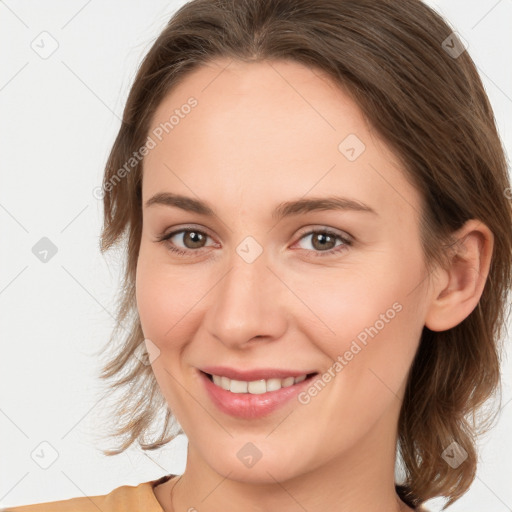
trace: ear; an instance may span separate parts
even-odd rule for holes
[[[494,243],[494,236],[488,227],[478,220],[472,219],[467,222],[454,234],[457,240],[448,268],[438,270],[425,320],[425,326],[433,331],[445,331],[461,323],[476,307],[480,299],[488,275]]]

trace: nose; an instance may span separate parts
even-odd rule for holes
[[[287,326],[286,295],[286,288],[283,283],[276,275],[276,271],[270,268],[264,251],[255,261],[251,262],[246,261],[236,253],[231,258],[229,268],[212,291],[210,303],[205,319],[206,327],[210,335],[231,349],[242,349],[250,345],[251,340],[258,338],[260,342],[264,339],[268,341],[280,338],[286,330]]]

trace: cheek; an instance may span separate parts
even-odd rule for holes
[[[401,260],[390,250],[387,257],[373,258],[373,265],[364,265],[365,272],[346,269],[341,270],[338,278],[333,271],[316,280],[315,285],[298,292],[308,297],[308,306],[322,322],[315,322],[317,330],[307,327],[308,337],[334,362],[340,355],[347,363],[344,373],[369,373],[365,370],[371,367],[382,368],[382,372],[389,377],[390,382],[397,383],[392,371],[397,372],[397,378],[407,370],[414,356],[423,327],[425,306],[422,285],[415,288],[422,280],[424,269],[420,252],[411,250],[408,257]]]
[[[364,281],[358,279],[358,287],[326,290],[324,295],[317,294],[309,299],[325,306],[318,314],[336,333],[322,336],[310,329],[307,337],[331,360],[320,377],[325,383],[310,387],[302,397],[311,417],[322,416],[326,418],[324,424],[338,427],[327,427],[325,436],[349,445],[371,428],[388,410],[399,407],[406,379],[417,348],[423,326],[414,296],[407,285],[406,280],[390,283],[388,287],[378,286],[374,280]],[[305,437],[314,435],[314,425]],[[343,437],[338,436],[340,431],[344,432]],[[349,427],[346,418],[351,418]]]
[[[361,332],[375,324],[381,330],[392,323],[400,323],[400,317],[404,316],[402,312],[409,301],[407,294],[410,290],[408,283],[413,280],[406,273],[392,274],[378,271],[374,268],[365,272],[348,272],[343,270],[339,272],[331,272],[316,280],[314,286],[297,287],[298,281],[295,281],[298,295],[307,297],[307,303],[314,314],[319,320],[322,331],[333,342],[354,338]]]
[[[137,307],[142,327],[145,337],[160,345],[177,321],[180,305],[179,296],[183,294],[183,290],[179,287],[162,271],[162,267],[141,247],[136,274],[136,295]]]
[[[163,351],[175,348],[179,345],[179,340],[189,339],[193,334],[189,332],[194,323],[194,318],[199,312],[198,304],[205,293],[204,279],[200,280],[200,275],[174,265],[167,265],[159,261],[141,247],[136,274],[136,298],[138,311],[144,336],[150,339]]]
[[[190,339],[189,325],[194,313],[193,304],[199,300],[186,295],[197,295],[200,291],[190,292],[190,288],[180,282],[176,270],[171,273],[170,268],[156,261],[151,255],[147,255],[141,247],[136,275],[136,295],[137,307],[144,337],[150,340],[159,349],[159,356],[154,359],[151,364],[153,372],[161,392],[174,414],[181,419],[187,409],[187,394],[183,395],[180,387],[172,376],[176,374],[181,361],[177,355],[186,339]]]

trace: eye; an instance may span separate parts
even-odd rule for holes
[[[300,241],[309,237],[313,250],[305,249],[309,252],[312,252],[314,257],[322,257],[331,255],[345,250],[353,244],[352,240],[348,237],[332,231],[328,229],[320,229],[316,230],[312,230],[302,235]],[[342,242],[335,246],[336,240],[340,240]]]
[[[200,249],[203,248],[207,238],[209,238],[209,235],[202,231],[194,228],[187,228],[172,232],[157,239],[157,242],[164,242],[170,251],[177,253],[179,255],[187,256],[196,249]],[[185,247],[185,249],[176,246],[174,239],[179,240],[180,238]]]

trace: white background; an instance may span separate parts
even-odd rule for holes
[[[2,357],[0,377],[0,506],[11,506],[103,494],[121,485],[135,485],[171,473],[184,472],[187,439],[183,436],[159,451],[148,454],[134,448],[116,457],[103,457],[92,436],[98,431],[99,412],[104,404],[105,391],[97,380],[98,361],[94,354],[107,341],[114,322],[114,294],[119,282],[119,268],[114,258],[105,260],[99,251],[99,236],[102,223],[102,204],[92,196],[92,190],[100,185],[106,158],[119,127],[122,110],[138,64],[181,1],[120,1],[76,0],[66,2],[0,1],[0,49],[1,160],[2,182],[0,193],[1,244],[0,291]],[[469,51],[477,65],[495,111],[500,133],[510,156],[512,145],[512,76],[510,69],[512,50],[512,0],[439,0],[430,2],[469,43]],[[473,487],[449,511],[505,512],[512,509],[512,405],[504,407],[495,429],[479,443],[481,462]],[[59,457],[48,469],[39,468],[30,455],[44,440],[54,447]],[[44,30],[59,43],[56,52],[44,60],[30,46]],[[44,236],[57,245],[58,253],[45,265],[34,256],[31,248]],[[503,405],[511,399],[510,338],[504,368]],[[441,510],[442,499],[428,503],[433,511]]]

